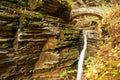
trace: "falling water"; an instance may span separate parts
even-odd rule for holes
[[[84,37],[84,45],[82,50],[80,54],[80,56],[78,62],[78,66],[77,79],[75,80],[82,80],[83,67],[83,62],[85,57],[85,53],[87,48],[87,34],[84,33],[83,35]]]

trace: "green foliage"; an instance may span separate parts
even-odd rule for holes
[[[43,16],[41,13],[37,12],[32,12],[32,15],[37,17],[40,18]]]
[[[72,74],[78,71],[76,70],[67,70],[63,71],[60,75],[60,76],[64,77],[68,75],[68,74]]]
[[[116,67],[120,62],[120,59],[119,61],[110,61],[109,60],[108,65],[112,67]]]
[[[67,2],[71,5],[69,6],[73,7],[73,4],[72,0],[67,0]]]
[[[94,64],[95,62],[95,58],[90,56],[91,57],[88,57],[85,61],[85,65],[89,66]]]
[[[114,75],[119,75],[119,71],[117,70],[115,70],[111,72],[113,76]]]
[[[64,71],[59,75],[63,77],[66,76],[67,76],[67,71],[66,70]]]
[[[73,7],[73,3],[72,0],[60,0],[61,3],[66,6]]]

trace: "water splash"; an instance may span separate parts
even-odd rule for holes
[[[84,40],[84,45],[82,50],[80,54],[80,56],[78,62],[78,66],[77,79],[75,80],[82,80],[83,67],[83,62],[85,57],[85,53],[87,48],[87,34],[83,34]]]

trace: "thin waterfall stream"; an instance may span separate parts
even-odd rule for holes
[[[79,57],[78,63],[78,67],[77,78],[76,80],[82,80],[83,68],[83,64],[85,56],[85,54],[87,47],[87,34],[85,33],[83,33],[84,41],[84,45]]]

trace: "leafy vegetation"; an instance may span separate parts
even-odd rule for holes
[[[60,75],[60,76],[65,77],[78,71],[76,70],[67,70],[63,71]]]
[[[120,28],[119,23],[120,13],[119,9],[115,9],[115,10],[112,8],[111,7],[112,11],[110,13],[106,15],[102,21],[99,26],[99,30],[101,31],[101,41],[104,41],[100,44],[102,45],[99,45],[100,49],[94,56],[90,57],[88,57],[85,61],[85,63],[86,67],[84,71],[85,71],[85,74],[84,79],[87,80],[85,79],[92,80],[119,80],[120,78],[120,71],[117,66],[120,62],[120,45],[119,41],[120,37]]]

